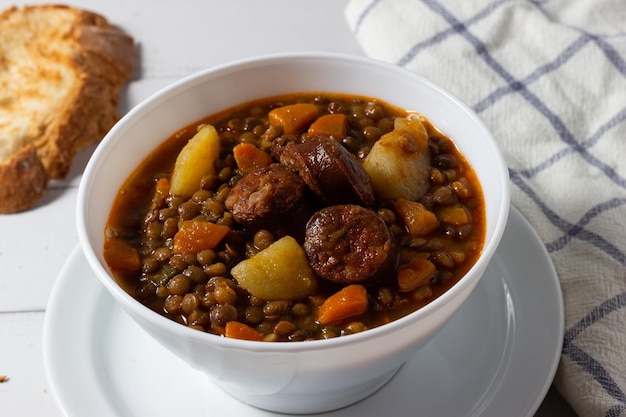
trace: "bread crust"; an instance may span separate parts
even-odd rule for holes
[[[13,213],[25,210],[28,208],[43,196],[48,182],[48,176],[46,170],[37,154],[36,148],[32,145],[24,147],[4,163],[0,164],[0,212],[5,213]]]
[[[7,9],[0,14],[0,67],[6,67],[0,73],[0,116],[9,122],[0,121],[0,146],[4,146],[5,153],[0,152],[0,213],[14,213],[28,209],[41,198],[50,179],[62,179],[68,174],[75,154],[101,139],[120,117],[118,110],[120,89],[133,73],[135,60],[135,47],[133,39],[112,25],[100,14],[64,5],[38,5]],[[4,98],[1,91],[9,91]]]

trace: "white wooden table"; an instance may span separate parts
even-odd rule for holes
[[[251,56],[290,51],[325,51],[363,55],[344,22],[343,11],[347,0],[296,1],[292,0],[184,0],[73,0],[70,4],[100,13],[135,38],[138,46],[138,68],[123,94],[121,109],[123,113],[159,89],[178,79],[213,65]],[[90,155],[90,150],[77,155],[72,171],[66,180],[52,182],[43,200],[35,207],[23,213],[0,216],[0,376],[7,376],[8,380],[0,385],[0,417],[51,417],[60,415],[48,387],[42,361],[42,330],[48,297],[62,266],[78,241],[75,225],[75,201],[81,174]],[[21,2],[0,0],[0,10]],[[28,4],[48,2],[39,0],[30,0]]]

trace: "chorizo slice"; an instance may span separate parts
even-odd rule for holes
[[[393,237],[384,221],[371,210],[357,205],[334,205],[322,209],[315,213],[308,222],[305,231],[304,248],[312,268],[316,274],[325,279],[338,284],[368,283],[384,278],[397,266],[397,248]]]
[[[281,151],[279,156],[280,162],[299,173],[309,187],[325,202],[332,205],[339,204],[360,204],[366,206],[372,206],[375,201],[373,188],[370,177],[354,155],[338,142],[330,137],[319,136],[310,138],[302,143],[288,142]]]
[[[275,163],[268,166],[262,166],[254,168],[241,178],[231,190],[225,201],[226,208],[232,212],[235,221],[253,230],[266,229],[278,236],[291,234],[295,237],[302,236],[304,225],[312,212],[306,196],[308,192],[306,185],[301,177],[283,165]]]

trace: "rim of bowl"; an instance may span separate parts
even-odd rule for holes
[[[182,78],[158,90],[128,111],[104,137],[88,161],[79,185],[76,207],[76,222],[80,246],[92,270],[108,291],[126,308],[136,311],[142,318],[163,328],[175,335],[198,340],[205,340],[225,348],[257,351],[262,352],[296,352],[314,349],[322,349],[359,343],[364,339],[375,339],[403,328],[411,323],[444,307],[449,299],[453,297],[464,288],[476,283],[464,278],[477,270],[484,269],[490,261],[502,237],[507,221],[510,203],[510,194],[508,170],[499,146],[478,115],[447,89],[412,71],[374,58],[338,53],[316,52],[305,52],[301,53],[276,53],[241,59],[213,66]],[[366,66],[376,66],[399,76],[425,85],[468,114],[482,133],[495,157],[494,163],[501,174],[502,182],[499,188],[501,199],[491,239],[485,242],[481,255],[477,261],[460,280],[444,293],[423,307],[391,322],[348,337],[341,337],[297,343],[290,342],[276,343],[232,339],[186,327],[151,310],[139,302],[119,286],[113,277],[101,263],[92,246],[86,224],[88,217],[89,186],[99,169],[97,162],[100,156],[107,153],[109,143],[115,141],[119,130],[137,115],[149,111],[167,98],[204,81],[205,77],[235,70],[242,70],[257,66],[274,65],[285,63],[291,63],[296,60],[339,61]]]

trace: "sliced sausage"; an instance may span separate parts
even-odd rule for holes
[[[310,138],[302,143],[289,142],[281,150],[279,154],[280,162],[299,173],[309,187],[323,200],[328,204],[359,204],[367,206],[373,205],[375,201],[374,193],[370,177],[354,155],[333,138],[320,136]]]
[[[392,235],[385,223],[373,211],[357,205],[337,205],[324,208],[314,214],[306,225],[304,247],[312,268],[319,276],[333,282],[341,284],[366,283],[382,279],[395,268],[397,261],[397,252],[395,243]]]
[[[278,236],[290,234],[296,239],[302,236],[304,225],[312,212],[306,196],[308,191],[306,185],[300,176],[281,164],[270,164],[272,165],[254,168],[241,178],[231,190],[225,201],[226,208],[232,212],[234,220],[250,229],[266,229]]]

